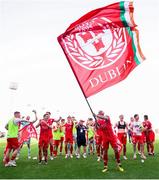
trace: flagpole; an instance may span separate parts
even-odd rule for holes
[[[81,84],[80,83],[76,75],[76,74],[73,69],[70,62],[68,61],[71,68],[73,72],[75,77],[76,77],[76,79],[81,90],[87,104],[96,122],[96,117],[95,116],[92,108],[86,96],[85,95],[84,91]],[[66,57],[67,57],[67,56],[66,55]]]
[[[95,116],[92,108],[86,96],[85,95],[84,91],[81,84],[80,83],[74,70],[70,62],[69,61],[69,60],[66,61],[69,63],[69,64],[73,72],[74,76],[75,76],[79,86],[82,92],[86,102],[96,122],[96,117]],[[67,55],[62,46],[62,45],[59,40],[60,38],[59,37],[57,38],[62,49],[66,57],[66,59],[69,59],[67,56]]]

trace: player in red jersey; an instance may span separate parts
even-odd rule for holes
[[[114,128],[117,128],[118,130],[117,136],[123,146],[123,157],[126,161],[127,159],[126,155],[126,151],[127,137],[128,125],[124,120],[124,116],[122,115],[119,116],[119,121],[115,124]]]
[[[96,118],[100,118],[101,120],[99,125],[97,121],[96,122],[97,126],[102,132],[102,138],[103,154],[104,168],[102,172],[104,172],[108,171],[108,153],[109,145],[110,143],[114,151],[117,164],[117,167],[119,171],[123,172],[124,170],[121,166],[120,160],[120,156],[118,144],[117,139],[113,131],[112,125],[110,120],[109,116],[105,116],[103,110],[102,113],[100,111],[98,114],[96,117]],[[101,115],[102,114],[104,115]]]
[[[153,130],[152,129],[152,125],[150,121],[149,120],[148,115],[144,115],[144,119],[143,126],[145,129],[144,134],[146,138],[147,149],[148,155],[154,155],[154,148],[155,134]]]
[[[53,149],[54,151],[53,142],[53,136],[52,129],[49,129],[49,135],[48,133],[49,138],[50,152],[50,160],[53,160]],[[53,122],[59,122],[61,120],[61,116],[58,120],[56,120],[50,117],[51,116],[51,112],[46,112],[47,116],[48,114],[48,118],[47,122],[49,126],[52,126],[53,124]]]
[[[39,164],[43,163],[42,162],[42,158],[44,155],[45,164],[47,164],[48,156],[48,147],[50,138],[49,136],[49,132],[51,128],[52,130],[52,126],[50,126],[47,122],[49,117],[48,114],[44,114],[43,119],[40,120],[36,127],[36,128],[40,127],[40,131],[39,142],[38,147],[39,145]]]
[[[65,158],[68,158],[68,145],[69,143],[70,153],[70,157],[73,158],[73,128],[74,124],[71,116],[68,116],[67,119],[67,121],[65,125],[64,124],[65,128],[65,155],[66,153]]]
[[[98,163],[102,158],[103,153],[102,144],[102,132],[101,128],[100,128],[96,126],[95,127],[95,137],[96,145],[97,159]],[[100,119],[98,116],[97,119],[97,123],[100,125],[103,121],[103,119]],[[99,111],[98,114],[100,116],[104,116],[104,112],[103,111]]]

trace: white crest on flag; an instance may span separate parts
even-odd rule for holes
[[[76,27],[76,29],[80,33],[73,34],[66,36],[63,40],[67,53],[68,53],[72,60],[84,68],[88,70],[101,69],[108,67],[115,63],[117,61],[118,61],[125,51],[127,46],[127,42],[126,37],[125,28],[122,28],[117,25],[113,23],[108,19],[104,17],[99,17],[101,18],[95,18],[89,22],[85,22],[81,25]],[[91,31],[92,27],[96,27],[96,31]]]

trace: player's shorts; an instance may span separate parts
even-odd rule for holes
[[[102,145],[102,136],[95,136],[96,145]]]
[[[64,141],[64,137],[61,137],[60,142],[63,142]]]
[[[138,135],[133,135],[132,138],[132,143],[134,144],[139,143],[140,144],[144,144],[144,136],[143,135],[137,136]]]
[[[119,133],[117,134],[119,141],[120,139],[121,144],[126,145],[127,141],[127,137],[126,133]]]
[[[53,135],[52,132],[49,132],[48,136],[49,140],[52,140],[53,139]]]
[[[77,139],[77,145],[78,147],[85,146],[86,146],[86,139]]]
[[[108,149],[109,147],[109,143],[114,150],[118,149],[117,137],[111,136],[113,137],[104,138],[102,144],[103,149]]]
[[[19,148],[19,145],[18,138],[8,138],[7,141],[7,145],[6,149],[14,149],[14,150]]]
[[[53,140],[53,145],[55,146],[59,146],[59,145],[61,141],[62,140]]]
[[[154,131],[149,131],[146,137],[146,142],[149,143],[156,141],[155,140],[155,135]]]
[[[65,143],[68,143],[73,144],[73,136],[69,136],[71,137],[65,137]]]
[[[40,137],[39,140],[39,146],[42,147],[48,148],[49,144],[49,138]]]

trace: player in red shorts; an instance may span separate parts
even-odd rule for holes
[[[141,158],[142,160],[146,159],[145,155],[144,154],[144,138],[142,132],[144,128],[143,129],[143,125],[142,123],[139,119],[139,115],[137,114],[135,114],[134,117],[134,122],[132,124],[131,128],[133,133],[132,140],[134,153],[134,157],[132,158],[136,159],[136,144],[139,143],[140,145],[141,154]]]
[[[47,164],[48,158],[48,149],[50,137],[49,136],[49,130],[52,129],[52,125],[51,127],[47,122],[49,117],[48,114],[44,114],[43,119],[40,120],[36,127],[37,129],[40,125],[40,129],[39,144],[38,143],[39,151],[39,164],[42,164],[42,158],[44,155],[44,160],[45,162],[43,163]]]
[[[128,124],[124,121],[124,117],[125,116],[121,115],[119,117],[120,120],[115,124],[114,128],[117,128],[118,130],[117,136],[123,146],[123,157],[126,161],[127,159],[126,154],[126,150],[127,138]]]
[[[73,128],[74,124],[71,116],[68,116],[67,119],[67,121],[65,125],[64,124],[65,128],[65,157],[67,160],[68,156],[68,145],[69,143],[70,153],[70,157],[73,158]]]
[[[97,127],[96,125],[95,127],[95,137],[96,145],[97,159],[98,163],[102,158],[103,154],[102,143],[102,132],[101,128]],[[100,119],[98,116],[97,119],[97,123],[100,125],[103,121],[103,119]],[[99,111],[98,114],[100,116],[104,116],[104,112],[103,111]]]
[[[108,153],[109,145],[110,143],[114,151],[117,164],[117,167],[119,171],[123,172],[124,170],[121,166],[120,159],[120,155],[117,139],[113,131],[111,122],[109,116],[105,116],[104,117],[104,112],[100,112],[96,117],[96,118],[100,118],[101,120],[100,124],[99,125],[97,121],[96,120],[97,126],[102,132],[102,138],[103,154],[104,168],[102,172],[104,172],[108,171]],[[103,114],[103,115],[99,115],[102,114]]]
[[[146,138],[147,149],[148,155],[154,155],[154,148],[155,134],[153,130],[152,129],[152,125],[150,121],[149,120],[148,115],[144,115],[144,119],[143,126],[145,129],[144,133]]]
[[[55,126],[53,128],[53,138],[54,150],[54,154],[53,152],[55,159],[57,156],[58,148],[60,144],[61,138],[61,128],[63,127],[60,126],[60,122],[57,122]]]
[[[19,149],[18,134],[19,127],[21,122],[27,122],[27,121],[22,119],[21,116],[20,112],[16,111],[15,113],[14,111],[14,117],[8,121],[8,122],[5,127],[8,132],[7,135],[7,143],[4,153],[4,158],[3,160],[5,167],[10,167],[8,166],[16,167],[16,162],[15,160]],[[9,158],[11,151],[12,153],[11,160],[10,157]]]
[[[50,152],[50,160],[53,160],[53,149],[54,151],[53,142],[53,138],[52,129],[49,129],[49,135],[48,133],[49,138]],[[51,112],[46,112],[47,116],[48,114],[48,118],[47,122],[49,126],[52,126],[53,124],[53,122],[59,122],[61,120],[61,116],[58,120],[56,120],[50,117],[51,116]]]

